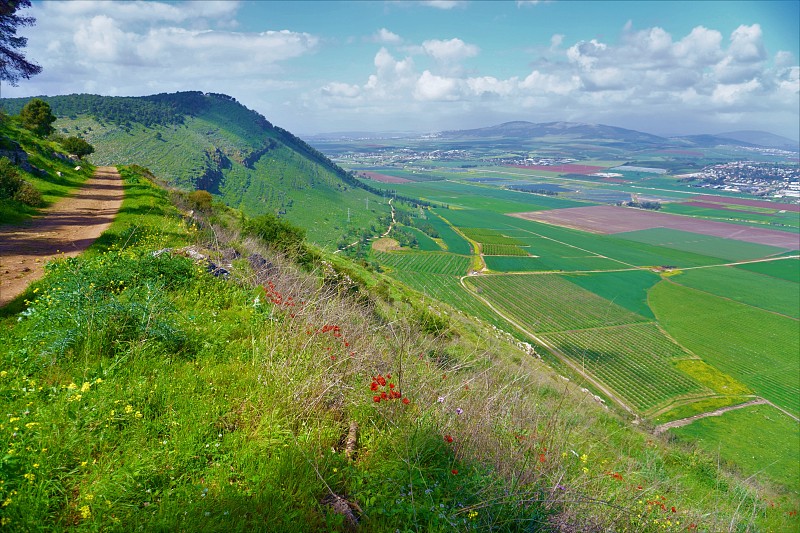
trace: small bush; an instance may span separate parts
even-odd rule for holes
[[[6,156],[0,159],[0,199],[13,199],[30,206],[37,207],[43,204],[41,193],[32,185],[20,177],[17,169]]]
[[[207,212],[211,210],[213,197],[208,191],[202,190],[197,190],[192,192],[188,195],[188,199],[194,209]]]

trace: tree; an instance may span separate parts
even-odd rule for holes
[[[94,147],[82,138],[72,136],[65,139],[61,142],[62,147],[69,153],[82,158],[87,155],[94,153]]]
[[[28,0],[0,0],[0,84],[4,80],[8,81],[12,86],[16,86],[18,81],[22,78],[29,79],[42,71],[42,67],[26,60],[25,56],[19,51],[27,45],[27,38],[16,35],[18,27],[33,26],[36,21],[34,17],[26,16],[21,16],[16,13],[19,9],[30,7],[32,3]]]
[[[54,131],[52,124],[56,119],[51,110],[50,105],[38,98],[34,98],[26,104],[20,112],[20,116],[23,126],[41,137],[45,137]]]

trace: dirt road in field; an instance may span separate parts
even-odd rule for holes
[[[93,177],[71,196],[59,201],[28,222],[17,226],[0,226],[0,307],[4,306],[24,291],[28,284],[42,277],[44,273],[44,263],[56,256],[76,256],[94,242],[110,225],[121,207],[123,196],[123,188],[120,176],[114,167],[98,167]]]
[[[713,411],[702,413],[682,419],[672,421],[655,427],[655,433],[662,433],[669,429],[685,426],[699,419],[715,416],[720,416],[725,413],[730,411],[757,405],[772,404],[765,399],[761,398],[735,405],[724,407]]]

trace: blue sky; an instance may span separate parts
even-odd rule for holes
[[[29,13],[38,18],[37,26],[26,30],[29,57],[44,66],[45,73],[3,91],[4,97],[83,92],[116,95],[138,95],[185,90],[224,92],[265,115],[270,121],[299,134],[339,131],[434,131],[485,126],[510,120],[591,122],[626,127],[658,134],[712,133],[757,128],[797,139],[800,127],[799,2],[599,2],[510,2],[380,1],[334,2],[137,1],[131,2],[35,2]]]

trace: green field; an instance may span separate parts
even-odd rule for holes
[[[471,228],[464,227],[460,228],[460,231],[469,238],[482,244],[514,245],[518,246],[524,244],[516,238],[507,235],[495,230],[484,228]]]
[[[784,280],[800,283],[800,259],[794,258],[794,259],[768,262],[741,264],[734,267],[736,268],[758,273]]]
[[[772,313],[667,281],[663,281],[651,289],[649,302],[661,326],[679,343],[712,365],[747,385],[758,394],[795,414],[800,413],[800,364],[797,320]]]
[[[642,413],[680,396],[708,392],[704,387],[674,367],[672,359],[687,356],[682,349],[664,336],[653,323],[646,323],[548,334],[543,337],[551,342],[573,361],[606,384],[626,402]]]
[[[665,203],[662,208],[663,212],[683,215],[687,215],[716,220],[744,223],[751,226],[762,227],[766,226],[772,229],[781,229],[796,231],[800,225],[800,216],[796,213],[788,211],[780,213],[780,204],[776,204],[776,208],[767,210],[748,206],[734,205],[720,205],[723,209],[715,209],[707,207],[684,205],[677,203]]]
[[[687,270],[669,279],[682,285],[703,291],[762,309],[795,318],[800,318],[800,284],[733,267],[722,266],[722,267]],[[796,262],[796,260],[789,259],[784,262]]]
[[[746,475],[759,479],[769,478],[785,484],[796,496],[800,491],[800,472],[797,461],[797,453],[800,448],[800,427],[797,422],[778,410],[768,405],[758,405],[727,412],[720,416],[703,418],[683,427],[671,429],[670,432],[682,440],[696,442],[713,454],[718,454],[722,460],[733,464]]]
[[[442,252],[376,252],[375,257],[381,263],[399,271],[433,274],[440,274],[461,275],[466,274],[470,261],[468,257]]]
[[[447,247],[447,251],[455,254],[468,255],[472,253],[471,245],[446,222],[441,217],[434,213],[433,216],[428,217],[427,221],[438,231],[440,237]]]
[[[643,322],[645,318],[632,312],[572,283],[557,275],[541,274],[542,275],[502,275],[480,276],[467,278],[467,283],[475,287],[477,292],[530,331],[540,333],[582,329]]]
[[[608,300],[630,311],[651,319],[655,318],[647,302],[647,291],[661,279],[657,274],[643,270],[634,270],[621,272],[608,272],[562,276],[567,280]]]

